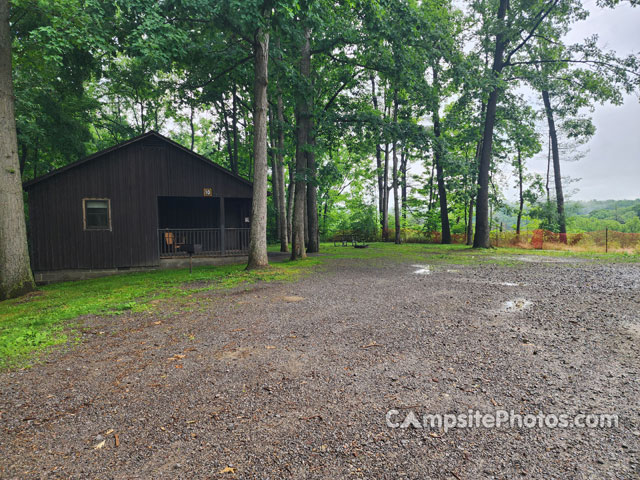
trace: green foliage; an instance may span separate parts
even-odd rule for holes
[[[587,112],[598,102],[621,103],[624,94],[638,90],[638,56],[621,57],[600,47],[595,36],[570,46],[564,40],[573,22],[586,18],[587,12],[579,0],[511,0],[503,22],[497,19],[498,0],[484,0],[467,4],[413,0],[329,2],[325,1],[205,0],[17,0],[11,3],[17,124],[24,181],[150,129],[158,130],[248,179],[253,175],[252,60],[254,36],[270,33],[269,91],[271,132],[270,147],[276,149],[275,127],[284,129],[283,155],[288,180],[294,165],[300,100],[310,105],[313,143],[299,148],[314,153],[318,171],[316,179],[308,171],[295,173],[317,187],[320,230],[325,239],[342,230],[360,230],[373,237],[379,235],[382,206],[379,201],[387,149],[387,190],[393,186],[392,149],[399,155],[398,190],[408,193],[401,203],[402,227],[426,233],[442,229],[434,156],[439,155],[448,202],[447,212],[453,233],[466,231],[470,203],[477,196],[478,156],[488,93],[498,86],[500,94],[494,134],[489,194],[494,216],[504,204],[504,172],[521,174],[525,214],[551,230],[558,225],[550,205],[541,203],[541,179],[527,171],[526,162],[541,149],[538,105],[520,95],[522,85],[550,92],[561,135],[578,146],[596,134]],[[579,219],[569,220],[570,229],[592,228],[613,221],[622,229],[635,230],[637,221],[630,218]],[[311,31],[311,76],[307,79],[300,75],[300,47],[305,31]],[[507,44],[502,72],[492,72],[491,60],[499,34]],[[273,197],[269,202],[268,238],[275,239]],[[277,99],[282,99],[284,121],[276,120]]]

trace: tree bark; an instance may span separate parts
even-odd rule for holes
[[[278,219],[280,226],[280,252],[288,252],[288,228],[287,213],[285,197],[284,164],[284,118],[282,94],[279,90],[277,102],[277,142],[276,165],[276,169],[278,173],[278,180],[276,188],[278,197]]]
[[[0,222],[0,300],[16,297],[31,291],[35,288],[29,260],[19,159],[17,151],[17,136],[15,120],[15,104],[12,80],[11,38],[9,20],[9,0],[0,0],[0,203],[1,207]]]
[[[309,179],[307,186],[307,214],[308,234],[307,253],[315,253],[319,252],[319,226],[318,215],[317,192],[316,178],[317,174],[317,169],[314,150],[315,144],[315,138],[313,138],[313,121],[309,121],[310,130],[309,134],[311,138],[308,144],[311,148],[307,153],[307,168]]]
[[[566,235],[566,220],[564,206],[564,199],[560,166],[560,159],[557,133],[554,120],[553,111],[551,104],[549,92],[543,89],[542,93],[546,114],[548,122],[552,153],[557,206],[559,233]],[[566,236],[563,238],[566,242]]]
[[[382,221],[383,207],[384,198],[383,181],[382,167],[381,152],[381,148],[379,142],[376,142],[376,172],[378,188],[378,201],[380,218],[381,226],[383,225]],[[375,111],[378,109],[378,102],[376,93],[375,82],[375,75],[371,74],[370,78],[371,82],[372,94],[372,100]]]
[[[254,36],[254,95],[253,122],[254,126],[253,141],[253,189],[252,212],[250,230],[249,256],[247,270],[268,266],[266,229],[267,225],[267,108],[268,64],[269,34],[258,27]]]
[[[474,223],[473,218],[475,202],[477,194],[477,175],[478,173],[480,156],[482,151],[482,139],[479,138],[474,158],[474,163],[471,170],[472,174],[471,181],[471,187],[472,189],[469,204],[469,217],[467,229],[467,237],[466,244],[472,247],[474,239],[473,230]],[[485,121],[486,111],[486,103],[481,101],[480,116],[480,124]]]
[[[279,182],[278,176],[279,172],[277,168],[277,152],[276,141],[275,122],[273,116],[273,110],[270,105],[268,109],[269,113],[268,117],[269,127],[269,142],[270,140],[269,148],[271,163],[271,169],[272,173],[271,177],[272,191],[273,193],[272,198],[275,216],[276,232],[276,238],[281,239],[280,208],[280,199],[277,191]]]
[[[305,244],[305,233],[306,223],[305,218],[306,196],[306,184],[307,156],[305,150],[308,140],[308,102],[306,97],[308,91],[298,92],[296,103],[296,135],[297,139],[296,154],[296,178],[295,187],[292,244],[291,259],[293,260],[306,257]],[[300,74],[304,79],[308,79],[310,74],[310,30],[306,28],[300,51]]]
[[[383,241],[388,241],[389,237],[389,224],[388,219],[389,197],[388,177],[389,161],[389,144],[385,144],[384,159],[383,184],[383,194],[382,227],[382,237]]]
[[[524,203],[523,188],[523,167],[522,163],[520,147],[517,147],[517,165],[518,171],[519,193],[519,208],[517,217],[516,232],[517,235],[520,235],[521,225],[521,221],[523,210]]]
[[[500,86],[496,84],[492,89],[488,98],[482,143],[482,150],[479,164],[478,181],[478,189],[476,211],[476,228],[473,246],[477,248],[490,248],[489,201],[489,192],[490,170],[492,153],[493,133],[495,125],[497,104],[500,96]],[[496,36],[496,41],[492,71],[495,80],[499,80],[504,64],[503,58],[506,44],[503,22],[509,5],[509,0],[500,0],[497,16],[499,31]]]
[[[472,196],[469,200],[469,205],[468,222],[466,234],[467,238],[466,243],[469,246],[473,245],[473,225],[474,203],[474,197]]]
[[[401,154],[400,169],[402,181],[401,186],[401,204],[402,216],[403,222],[406,222],[407,214],[407,171],[408,155],[404,147],[401,150]]]
[[[232,120],[233,142],[233,153],[232,160],[231,169],[234,174],[238,174],[239,169],[238,154],[238,137],[237,114],[237,88],[234,82],[232,93]]]
[[[433,199],[434,195],[433,194],[433,184],[435,168],[434,165],[435,161],[433,161],[431,167],[429,185],[429,194],[428,207],[428,211],[432,211]]]
[[[287,235],[288,243],[292,243],[293,219],[294,213],[295,191],[295,167],[292,163],[289,167],[289,185],[288,190],[287,219]]]
[[[397,245],[401,243],[401,238],[400,234],[401,226],[401,216],[399,198],[398,171],[397,142],[395,136],[392,145],[392,184],[394,200],[395,235],[394,241]],[[394,105],[393,118],[394,124],[397,124],[398,106],[397,89],[394,92]]]
[[[446,188],[444,181],[443,162],[443,148],[441,136],[441,130],[439,114],[439,102],[436,101],[433,112],[433,127],[435,140],[434,145],[434,159],[436,166],[436,175],[437,179],[440,208],[441,226],[441,244],[451,244],[451,237],[447,203]],[[433,68],[433,84],[438,91],[438,73],[437,68]]]
[[[195,109],[193,105],[190,105],[190,150],[192,150],[193,152],[195,140],[195,134],[194,115],[194,111]],[[157,118],[157,113],[156,116]],[[157,124],[157,119],[156,122]],[[157,130],[157,125],[156,128]]]

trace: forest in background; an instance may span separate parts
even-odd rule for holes
[[[602,200],[580,201],[568,201],[566,205],[567,221],[567,233],[575,233],[597,231],[606,229],[626,233],[640,233],[640,199],[634,200]],[[497,214],[495,228],[500,228],[500,222],[504,230],[511,230],[515,229],[517,205],[507,203]],[[534,208],[527,217],[522,227],[529,231],[540,227],[547,217],[536,217],[537,212]]]
[[[624,95],[637,93],[640,80],[638,55],[620,56],[600,45],[597,33],[573,45],[564,41],[573,24],[590,14],[580,0],[476,0],[471,2],[396,0],[306,1],[233,0],[18,0],[2,2],[2,21],[10,62],[0,69],[15,93],[16,157],[23,182],[149,130],[157,130],[254,182],[255,189],[249,266],[266,265],[266,239],[276,240],[297,259],[318,250],[320,238],[347,231],[400,243],[402,229],[439,233],[442,243],[450,243],[452,234],[464,232],[469,244],[486,248],[505,208],[503,173],[515,177],[519,201],[509,212],[518,231],[530,216],[542,227],[561,233],[580,227],[565,200],[561,162],[596,133],[590,115],[596,103],[622,104]],[[27,260],[16,272],[29,270],[26,249],[0,237],[1,258],[12,267]],[[546,178],[528,171],[527,161],[542,151],[549,156]],[[7,215],[0,231],[20,231],[18,217]],[[600,0],[597,8],[615,8],[619,0]],[[12,185],[14,169],[9,166],[2,180]]]

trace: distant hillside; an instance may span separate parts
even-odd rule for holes
[[[633,200],[594,200],[578,202],[579,201],[571,201],[567,202],[567,208],[572,210],[573,213],[579,215],[588,215],[595,211],[604,210],[617,211],[619,212],[630,208],[635,210],[636,215],[640,215],[640,199]]]
[[[640,233],[640,199],[633,200],[602,200],[580,201],[568,201],[565,206],[567,217],[567,228],[569,232],[595,231],[607,228],[611,230],[632,233]],[[516,217],[514,213],[516,209],[516,205],[510,205],[494,215],[494,228],[499,228],[501,221],[505,230],[511,230],[515,228]],[[539,221],[527,218],[523,222],[523,228],[530,230],[537,227]]]

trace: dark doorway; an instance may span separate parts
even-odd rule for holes
[[[220,228],[220,198],[182,197],[158,197],[158,198],[158,208],[159,228],[163,229],[168,228],[177,228],[181,229],[194,228]]]

